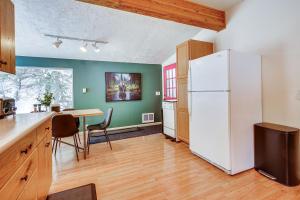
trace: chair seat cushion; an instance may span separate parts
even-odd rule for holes
[[[96,124],[87,126],[87,128],[89,131],[98,130],[103,130],[105,127],[103,123],[99,123],[101,124]]]

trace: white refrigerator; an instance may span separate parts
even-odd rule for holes
[[[229,174],[235,174],[254,167],[253,130],[253,125],[262,121],[261,77],[261,60],[260,56],[242,53],[230,50],[226,50],[191,61],[190,64],[188,82],[188,103],[190,122],[190,150],[195,154],[223,170]]]

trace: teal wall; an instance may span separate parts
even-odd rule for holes
[[[17,56],[17,66],[45,67],[66,68],[72,68],[74,80],[73,79],[74,107],[78,109],[98,108],[104,111],[109,107],[113,107],[114,110],[111,127],[116,127],[140,124],[141,122],[141,113],[155,112],[155,120],[160,122],[161,96],[155,96],[155,91],[162,91],[161,70],[161,65],[138,64],[109,62],[90,61],[63,59],[28,57]],[[129,72],[142,73],[142,101],[112,102],[107,103],[105,100],[105,72]],[[102,117],[89,117],[86,122],[90,124],[99,122]],[[82,93],[82,88],[88,88],[88,92],[85,94]]]

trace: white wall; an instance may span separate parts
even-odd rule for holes
[[[246,0],[226,12],[227,16],[227,28],[221,32],[217,33],[211,31],[201,32],[193,38],[201,40],[202,38],[214,41],[216,50],[228,49],[232,49],[245,52],[252,52],[262,55],[263,85],[263,117],[264,121],[299,127],[300,128],[300,0]]]
[[[300,0],[247,0],[244,1],[227,12],[227,17],[228,21],[226,29],[217,34],[215,41],[215,46],[217,50],[227,49],[231,49],[248,52],[253,52],[262,55],[263,85],[263,119],[266,121],[300,127],[300,10]]]

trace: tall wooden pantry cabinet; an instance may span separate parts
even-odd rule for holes
[[[189,144],[189,120],[187,91],[188,77],[189,61],[200,57],[208,55],[213,53],[213,43],[205,42],[194,40],[189,40],[177,46],[176,54],[177,56],[177,102],[176,120],[177,132],[177,140],[182,141]]]

